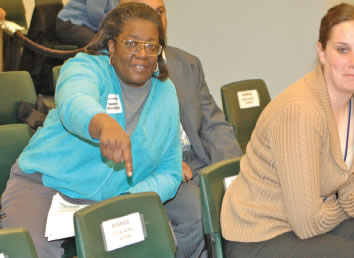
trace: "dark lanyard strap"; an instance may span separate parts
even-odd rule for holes
[[[346,161],[348,149],[349,137],[350,127],[351,113],[352,99],[350,99],[349,106],[348,118],[347,133],[345,149],[344,158],[345,163]],[[324,203],[327,199],[327,197],[324,197],[323,200]],[[336,198],[338,199],[338,191],[336,194]]]
[[[350,99],[349,105],[348,120],[347,132],[346,141],[345,150],[344,157],[344,161],[346,161],[348,149],[349,137],[350,128],[351,112],[352,99]]]

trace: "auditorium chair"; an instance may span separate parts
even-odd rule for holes
[[[21,122],[17,118],[17,106],[20,101],[27,102],[32,104],[36,104],[37,98],[34,86],[30,74],[26,71],[10,71],[8,72],[0,72],[0,125],[17,123]]]
[[[264,81],[260,79],[255,79],[253,80],[246,80],[234,82],[221,87],[221,93],[223,108],[225,115],[225,119],[233,126],[236,138],[241,146],[243,153],[245,153],[247,144],[248,143],[259,116],[262,111],[271,99],[266,85]]]
[[[139,193],[122,195],[92,204],[78,211],[74,215],[75,235],[78,258],[98,257],[101,258],[121,258],[155,257],[175,257],[175,241],[173,236],[172,229],[170,225],[163,205],[158,195],[153,192],[147,192],[143,193]],[[102,232],[102,222],[131,214],[138,212],[143,219],[142,223],[145,228],[146,236],[143,241],[129,245],[110,251],[106,251],[105,244],[105,239]]]
[[[199,174],[200,176],[200,186],[202,207],[203,223],[204,231],[207,237],[208,255],[212,258],[223,258],[223,239],[221,234],[220,221],[220,214],[222,202],[225,191],[224,179],[238,174],[240,169],[240,157],[230,159],[218,162],[202,169]]]
[[[15,162],[18,157],[28,143],[32,135],[32,131],[27,124],[12,124],[8,125],[0,125],[0,197],[4,191],[10,174],[10,170],[12,166]]]
[[[26,229],[20,227],[17,228],[0,229],[0,257],[13,258],[39,258],[36,251],[31,237],[29,233]]]

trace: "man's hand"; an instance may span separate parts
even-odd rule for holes
[[[183,182],[186,182],[192,179],[193,176],[191,168],[188,165],[188,164],[183,161],[182,162],[182,168]]]
[[[0,8],[0,20],[5,20],[6,12],[4,9]]]

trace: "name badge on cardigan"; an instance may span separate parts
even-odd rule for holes
[[[113,114],[122,113],[122,107],[120,99],[118,95],[116,94],[108,94],[107,100],[106,111],[109,114]]]

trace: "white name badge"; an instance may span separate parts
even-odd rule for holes
[[[239,102],[240,109],[244,109],[249,108],[256,107],[260,106],[259,96],[257,90],[249,90],[247,91],[241,91],[237,93]]]
[[[5,258],[8,257],[4,255],[6,254],[0,253],[0,258]]]
[[[108,94],[107,100],[106,111],[109,114],[113,114],[122,113],[122,109],[121,102],[119,96],[120,95],[114,94]]]
[[[129,245],[139,242],[143,241],[145,239],[144,234],[142,221],[139,213],[137,212],[121,217],[102,222],[101,227],[106,251],[111,251]]]
[[[224,190],[225,190],[230,186],[234,179],[236,179],[238,175],[234,175],[236,176],[225,177],[224,180]]]

